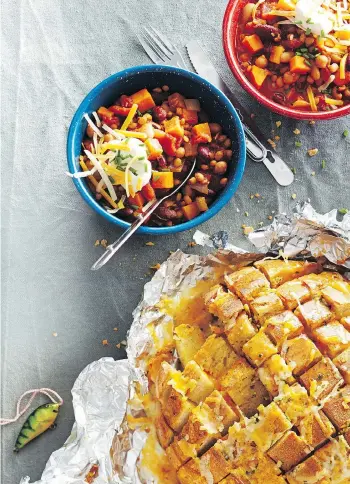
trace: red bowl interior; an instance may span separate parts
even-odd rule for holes
[[[273,101],[261,93],[254,86],[246,77],[241,68],[237,56],[235,47],[238,24],[242,6],[246,2],[243,0],[230,0],[226,9],[223,22],[223,42],[225,55],[231,70],[237,80],[245,90],[249,93],[262,104],[273,111],[288,117],[307,120],[326,120],[341,117],[350,114],[350,105],[344,106],[335,110],[331,111],[314,112],[298,110],[283,106]]]

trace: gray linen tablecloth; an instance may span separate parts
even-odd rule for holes
[[[78,104],[91,88],[110,74],[133,65],[150,63],[137,41],[136,34],[144,24],[151,24],[164,32],[181,48],[189,39],[197,38],[210,55],[218,70],[243,104],[256,114],[258,124],[270,138],[272,128],[281,139],[277,144],[279,153],[296,171],[296,182],[286,189],[278,186],[264,167],[248,160],[244,178],[235,196],[219,215],[200,228],[209,234],[223,228],[229,232],[231,242],[248,248],[241,229],[243,223],[256,227],[275,211],[291,211],[297,200],[310,199],[317,210],[324,212],[334,208],[350,208],[349,184],[350,136],[346,139],[342,134],[350,125],[349,118],[314,125],[285,119],[266,110],[244,93],[234,80],[226,63],[221,43],[221,23],[227,1],[200,0],[196,2],[168,0],[85,1],[53,0],[3,0],[2,37],[2,300],[1,350],[1,416],[12,416],[18,396],[30,388],[52,387],[65,399],[56,430],[45,434],[17,455],[11,452],[24,417],[17,423],[2,429],[1,444],[2,484],[16,484],[24,474],[38,480],[50,454],[65,442],[73,422],[70,389],[79,372],[90,362],[103,356],[124,357],[124,351],[114,346],[123,339],[131,322],[131,313],[139,299],[150,272],[149,266],[166,258],[169,251],[178,248],[199,253],[199,248],[187,248],[193,233],[153,238],[154,247],[144,246],[151,237],[134,237],[104,269],[94,274],[88,269],[102,251],[93,245],[97,239],[114,240],[121,233],[90,210],[77,193],[70,179],[64,175],[66,168],[65,145],[68,126]],[[317,147],[319,154],[311,159],[305,151]],[[260,193],[261,198],[250,199],[250,194]],[[295,127],[301,130],[300,137],[292,133]],[[300,149],[295,147],[296,138],[302,142]],[[279,130],[275,124],[277,120],[283,121]],[[108,339],[108,346],[101,345],[104,339]],[[38,398],[33,407],[44,401]],[[326,165],[322,170],[321,162],[324,158]]]

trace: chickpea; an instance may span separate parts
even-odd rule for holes
[[[180,116],[183,114],[183,109],[179,107],[177,107],[176,109],[176,113],[179,117]]]
[[[333,87],[332,90],[332,94],[333,98],[338,100],[342,99],[343,95],[342,94],[338,92],[337,87]]]
[[[328,68],[331,73],[333,73],[337,72],[338,68],[339,70],[339,65],[335,63],[331,63],[333,64],[330,64]]]
[[[183,147],[179,147],[176,151],[176,157],[179,158],[183,158],[185,155],[185,148]]]
[[[283,87],[283,83],[284,85],[282,77],[278,77],[276,81],[276,85],[280,88]]]
[[[314,42],[315,39],[312,37],[306,37],[305,40],[305,44],[307,47],[311,46]]]
[[[191,203],[192,203],[192,201],[191,197],[190,197],[187,195],[186,194],[183,198],[183,200],[185,203],[187,205]]]
[[[203,174],[199,172],[198,171],[195,175],[195,177],[197,181],[197,182],[202,183],[203,183],[203,182],[205,178]]]
[[[226,142],[227,136],[225,135],[221,135],[217,137],[217,142],[220,144],[224,144],[225,140]]]
[[[324,68],[327,67],[328,63],[328,57],[324,55],[319,55],[318,57],[317,55],[315,62],[316,66],[320,68]]]
[[[160,93],[162,92],[162,89],[159,87],[157,87],[153,89],[153,92]]]
[[[314,79],[309,75],[308,77],[307,75],[307,81],[309,84],[313,84],[314,83]]]
[[[349,98],[350,96],[350,89],[348,88],[346,89],[345,89],[344,93],[343,93],[345,97]]]
[[[306,36],[304,32],[303,31],[300,35],[299,40],[304,43],[306,38]]]
[[[222,178],[220,181],[220,185],[225,186],[227,184],[228,180],[228,178]]]
[[[173,163],[173,162],[175,158],[171,156],[167,156],[167,161],[169,164]]]
[[[169,227],[173,226],[173,222],[169,220],[169,221],[166,222],[166,226],[170,226]]]
[[[201,170],[205,171],[209,170],[209,166],[206,164],[202,164],[200,168],[201,168]]]
[[[183,118],[180,119],[180,123],[183,127],[185,123],[185,119]]]
[[[252,14],[254,7],[255,9],[255,4],[253,3],[248,3],[243,7],[242,11],[242,15],[241,19],[243,24],[245,24],[252,18]]]
[[[289,66],[287,66],[280,69],[280,74],[284,74],[284,73],[288,72],[289,68]]]
[[[188,181],[189,184],[191,185],[196,183],[196,178],[195,177],[191,177]]]
[[[225,159],[229,160],[231,159],[233,154],[232,150],[225,150],[224,155]]]
[[[340,63],[341,59],[341,56],[337,54],[331,54],[331,58],[332,62]]]
[[[214,172],[217,174],[224,174],[226,172],[227,168],[227,163],[224,161],[218,161],[214,169]]]
[[[179,179],[175,179],[174,181],[174,185],[176,186],[180,184],[181,181]]]
[[[184,135],[183,139],[185,143],[188,143],[189,141],[189,137],[185,135]]]
[[[292,59],[290,58],[294,57],[294,53],[292,52],[290,52],[286,51],[288,52],[283,52],[280,59],[281,63],[287,63]]]
[[[209,158],[212,160],[214,160],[215,156],[215,153],[212,151],[210,151],[209,154]]]
[[[172,111],[168,111],[167,114],[167,118],[170,119],[174,116],[173,115]]]
[[[345,91],[346,90],[346,86],[338,86],[338,91],[341,92]]]
[[[266,68],[268,64],[268,61],[264,54],[255,59],[255,65],[258,67],[262,68]]]
[[[222,127],[217,123],[209,123],[209,127],[212,135],[215,135],[221,132],[222,131]]]
[[[216,152],[215,155],[215,160],[218,161],[222,160],[222,159],[224,155],[223,151],[220,150]]]
[[[214,160],[213,159],[210,163],[210,167],[214,168],[216,166],[217,162]]]
[[[193,197],[193,193],[194,193],[192,189],[192,188],[187,185],[185,186],[183,191],[184,195],[186,195],[190,197]],[[193,176],[194,180],[196,179]],[[196,182],[195,180],[194,183]]]
[[[277,86],[275,82],[272,82],[271,85],[272,89],[274,89],[275,90]]]
[[[130,130],[133,130],[137,128],[137,123],[132,122],[129,126]]]
[[[228,138],[227,138],[224,143],[225,144],[223,144],[226,149],[231,147],[231,140]]]
[[[277,75],[273,75],[272,77],[271,75],[271,80],[272,82],[276,82],[277,80]]]
[[[164,92],[168,92],[169,90],[169,86],[165,85],[163,87],[162,85],[162,89]]]
[[[152,119],[152,115],[149,113],[145,113],[143,117],[148,121],[151,121]]]
[[[176,210],[176,218],[180,219],[181,218],[183,217],[183,213],[182,210],[178,210],[177,212]]]
[[[114,139],[116,139],[110,134],[108,133],[104,135],[104,142],[109,142],[113,140]]]
[[[319,80],[321,76],[319,68],[315,65],[313,65],[311,69],[310,75],[315,81]]]
[[[293,84],[295,81],[296,80],[294,75],[289,71],[288,71],[284,73],[283,78],[283,82],[286,84]]]
[[[248,62],[249,60],[249,55],[246,53],[244,53],[240,55],[240,60],[243,62]]]
[[[147,123],[147,119],[143,116],[141,117],[139,117],[138,122],[140,126],[141,124],[141,126]]]
[[[173,163],[174,167],[178,168],[182,166],[182,160],[179,158],[175,158],[174,162]]]
[[[118,129],[118,125],[114,123],[110,125],[111,129]]]
[[[177,202],[181,201],[182,197],[182,196],[181,192],[178,192],[176,196],[176,200]]]
[[[90,125],[88,124],[86,131],[86,133],[89,138],[93,138],[94,131]]]

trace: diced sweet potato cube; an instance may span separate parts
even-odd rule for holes
[[[333,390],[336,385],[342,383],[343,380],[338,370],[329,358],[323,358],[300,377],[300,381],[306,388],[311,396],[320,402]]]
[[[277,443],[268,451],[268,455],[276,462],[281,462],[281,468],[286,472],[297,465],[306,458],[308,454],[312,451],[312,448],[306,444],[306,442],[301,438],[293,431],[287,431]]]
[[[255,65],[252,65],[250,71],[247,71],[247,74],[252,83],[259,89],[261,88],[265,80],[268,76],[270,72],[266,69],[261,68]]]
[[[182,207],[182,209],[184,216],[187,220],[191,220],[196,217],[200,214],[200,211],[196,202],[193,202],[189,204]]]
[[[250,432],[250,436],[257,446],[260,451],[265,452],[272,447],[272,445],[278,441],[282,437],[284,433],[292,427],[290,420],[285,415],[280,408],[275,402],[272,402],[266,407],[261,406],[258,408],[259,412],[258,422],[252,424],[252,431]]]
[[[350,348],[348,348],[340,354],[335,358],[334,357],[333,362],[340,372],[341,373],[344,380],[347,384],[350,384]]]
[[[188,399],[172,388],[169,396],[166,402],[162,405],[162,409],[164,417],[170,427],[176,432],[180,432],[180,431],[187,421],[191,412],[195,405],[188,400]]]
[[[243,309],[243,305],[240,299],[236,295],[231,292],[225,292],[222,286],[219,285],[215,294],[215,297],[210,297],[211,291],[207,297],[207,307],[209,311],[223,321],[230,319],[238,315]]]
[[[192,326],[188,324],[181,324],[174,329],[174,337],[177,351],[182,364],[184,366],[190,361],[202,346],[205,342],[205,338],[201,330],[198,326]]]
[[[195,383],[192,389],[188,391],[187,395],[190,400],[198,404],[206,398],[214,389],[214,385],[212,381],[209,377],[199,366],[196,362],[192,360],[187,363],[184,369],[183,373],[183,377]]]
[[[258,374],[260,379],[271,395],[277,396],[279,392],[279,386],[281,382],[286,382],[290,384],[294,383],[295,379],[292,375],[292,368],[288,366],[284,359],[279,355],[275,354],[264,363],[258,370]]]
[[[166,189],[173,188],[174,186],[174,177],[173,172],[169,171],[170,172],[165,172],[153,171],[152,173],[152,177],[151,184],[154,189]]]
[[[218,378],[229,369],[238,358],[235,352],[225,340],[223,337],[212,335],[207,338],[204,344],[195,355],[193,358],[201,368],[214,378]]]
[[[311,298],[311,294],[310,289],[299,279],[289,281],[283,284],[277,288],[276,292],[280,297],[284,303],[285,307],[291,310],[295,309],[299,303],[303,303]]]
[[[274,316],[270,317],[266,320],[264,325],[264,329],[266,333],[277,347],[280,348],[283,343],[286,339],[290,339],[295,337],[302,333],[304,328],[302,324],[299,319],[295,316],[293,312],[288,310]]]
[[[279,313],[283,311],[284,307],[282,301],[277,294],[273,292],[269,292],[260,296],[259,296],[253,300],[250,304],[251,309],[255,319],[257,321],[262,325],[265,320],[269,317]]]
[[[264,331],[259,330],[259,332],[250,339],[243,347],[243,351],[246,356],[251,363],[258,367],[262,365],[268,358],[277,352],[277,348],[271,341]]]
[[[316,263],[312,263],[301,261],[294,261],[290,260],[286,261],[282,260],[272,260],[268,259],[255,262],[254,265],[264,273],[270,282],[271,287],[275,288],[286,282],[304,275],[307,274],[320,271],[320,265]]]
[[[150,161],[155,160],[163,153],[163,149],[161,145],[157,139],[153,139],[149,138],[144,141],[148,151],[148,158]]]
[[[306,59],[302,56],[294,56],[290,61],[290,71],[291,73],[302,74],[306,74],[310,72],[311,68],[308,64]]]
[[[307,329],[311,331],[322,325],[328,321],[332,318],[332,313],[328,307],[324,303],[317,299],[314,299],[299,306],[294,312],[307,328]]]
[[[271,48],[270,59],[269,57],[270,62],[277,64],[280,64],[281,62],[281,56],[285,49],[282,45],[273,45]]]
[[[350,315],[350,291],[346,292],[342,291],[330,286],[328,286],[321,290],[322,296],[331,307],[335,313],[337,318],[342,318]],[[348,285],[347,283],[341,283],[346,291]]]
[[[184,129],[182,125],[180,124],[180,120],[179,116],[175,116],[170,119],[165,121],[164,120],[164,124],[165,132],[170,135],[175,137],[176,138],[182,138],[184,135]]]
[[[245,36],[242,42],[242,44],[250,53],[254,54],[258,52],[263,49],[264,46],[259,36],[255,34]]]
[[[204,143],[209,143],[212,141],[212,137],[209,125],[208,123],[202,123],[194,126],[192,130],[192,137],[191,142],[195,144]]]
[[[204,212],[208,210],[209,207],[208,207],[207,203],[206,198],[201,196],[202,197],[196,197],[196,201],[198,208],[201,211],[199,212]]]
[[[262,404],[266,405],[270,400],[268,393],[264,386],[259,379],[256,370],[249,365],[244,358],[241,358],[236,360],[226,374],[221,378],[220,383],[221,388],[227,392],[235,404],[237,404],[244,414],[249,417],[254,415],[259,405]]]
[[[244,303],[248,303],[262,293],[266,292],[271,288],[266,278],[260,271],[253,267],[246,267],[231,274],[225,276],[225,282],[230,290],[238,295],[242,299]]]
[[[326,402],[323,407],[324,412],[339,431],[343,430],[349,426],[350,426],[350,385],[347,385],[338,391],[336,395],[329,398]]]
[[[177,475],[180,484],[207,484],[207,480],[202,473],[201,467],[199,458],[194,458],[189,461],[178,470]]]
[[[281,353],[285,359],[288,364],[294,364],[293,375],[298,376],[306,371],[310,368],[321,359],[322,355],[314,343],[305,334],[287,341],[283,344]]]
[[[243,351],[242,349],[245,343],[249,341],[256,333],[256,330],[245,312],[242,312],[235,320],[230,328],[226,330],[226,335],[229,342],[234,349],[238,354],[243,355]]]
[[[315,477],[323,471],[323,467],[319,461],[313,456],[311,456],[305,461],[297,466],[286,474],[286,477],[289,484],[296,484],[307,483],[311,482],[314,484],[329,484],[322,480],[315,481]]]
[[[317,328],[313,332],[313,337],[321,350],[331,358],[333,358],[346,349],[350,347],[350,332],[346,330],[344,326],[340,322],[334,321]]]
[[[164,449],[168,447],[171,443],[174,437],[174,433],[170,427],[168,425],[163,415],[161,414],[156,420],[155,425],[156,433],[160,444]]]
[[[193,110],[188,110],[190,109],[183,108],[182,112],[182,116],[185,120],[187,124],[188,123],[192,125],[194,125],[198,123],[198,116],[197,111]]]
[[[143,89],[131,95],[131,97],[134,103],[138,105],[138,110],[143,114],[146,110],[147,111],[155,106],[155,103],[150,93],[147,89]]]
[[[336,431],[334,427],[330,421],[322,411],[315,412],[311,411],[309,412],[305,412],[305,416],[300,420],[298,427],[299,432],[302,437],[311,447],[316,448],[325,443],[330,437],[334,435]]]

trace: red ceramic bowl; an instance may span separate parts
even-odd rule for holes
[[[236,53],[236,47],[235,49],[237,30],[242,7],[246,2],[243,0],[230,0],[226,9],[223,22],[223,42],[225,54],[231,70],[237,80],[243,88],[262,104],[271,110],[275,112],[291,118],[307,120],[327,120],[345,116],[350,114],[350,105],[345,106],[332,111],[313,112],[298,110],[283,106],[273,101],[261,93],[253,85],[245,76],[241,69]]]

